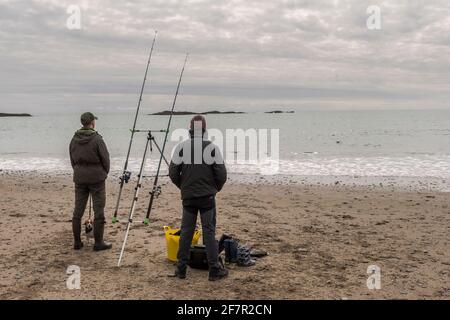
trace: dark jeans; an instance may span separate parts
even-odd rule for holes
[[[77,222],[81,220],[85,211],[88,199],[90,193],[92,197],[94,216],[94,220],[101,221],[104,225],[105,221],[104,210],[106,202],[105,181],[97,184],[85,185],[75,184],[75,206],[73,214],[73,220]]]
[[[216,207],[214,202],[213,207],[206,208],[194,206],[195,202],[187,206],[183,205],[183,212],[179,248],[177,257],[178,261],[178,268],[181,270],[185,269],[188,262],[191,244],[196,225],[198,211],[200,213],[203,235],[203,242],[206,247],[208,262],[210,268],[219,268],[220,266],[218,262],[218,246],[215,238],[216,220]]]

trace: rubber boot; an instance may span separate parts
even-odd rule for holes
[[[112,248],[112,244],[103,241],[104,227],[105,226],[104,221],[96,221],[95,219],[94,224],[94,236],[95,242],[93,250],[98,251],[110,249]]]
[[[227,239],[224,241],[225,253],[225,261],[228,263],[233,263],[237,262],[237,255],[238,243],[236,240],[232,239]]]
[[[224,245],[225,255],[225,262],[229,263],[230,261],[230,243],[229,239],[226,239],[224,242],[223,247]]]
[[[74,250],[80,250],[82,247],[83,249],[83,243],[81,240],[81,220],[80,220],[73,218],[72,221],[72,227],[74,239]]]
[[[228,270],[222,267],[218,268],[219,267],[211,267],[209,271],[209,276],[208,280],[211,281],[216,281],[224,278],[228,276]]]
[[[232,239],[232,237],[226,234],[223,234],[218,242],[218,253],[220,254],[225,248],[225,240],[230,239]]]

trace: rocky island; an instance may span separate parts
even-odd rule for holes
[[[287,111],[276,110],[272,111],[268,111],[264,113],[270,114],[274,114],[289,113],[294,113],[294,111]]]
[[[200,112],[180,111],[175,111],[174,110],[173,115],[194,115],[199,114],[203,115],[214,114],[245,114],[245,112],[229,111],[223,111],[223,112],[213,110],[215,111]],[[171,111],[165,110],[167,111],[158,112],[150,114],[148,115],[170,115],[171,113]]]
[[[0,113],[0,117],[30,117],[33,115],[26,113]]]

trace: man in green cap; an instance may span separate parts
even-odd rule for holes
[[[73,179],[75,186],[75,208],[73,213],[72,226],[74,238],[74,249],[78,250],[82,248],[83,244],[81,240],[81,222],[87,203],[90,193],[93,201],[94,219],[94,251],[110,249],[112,245],[103,241],[104,228],[105,224],[104,208],[106,202],[105,181],[110,169],[110,164],[109,153],[101,135],[95,130],[96,118],[91,112],[86,112],[81,115],[81,123],[83,127],[75,132],[69,147],[71,164],[74,170]]]

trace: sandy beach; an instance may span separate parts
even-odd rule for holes
[[[107,225],[106,238],[113,243],[113,250],[97,253],[92,251],[93,239],[80,251],[72,250],[71,220],[73,201],[73,185],[70,174],[49,175],[32,173],[0,172],[0,215],[0,299],[251,299],[450,299],[450,199],[448,193],[392,190],[388,188],[351,187],[315,185],[298,185],[279,182],[251,184],[231,180],[218,196],[218,237],[224,232],[234,234],[241,242],[267,251],[269,255],[258,260],[255,266],[247,268],[230,265],[230,278],[214,283],[207,281],[207,272],[189,269],[188,277],[185,281],[166,277],[173,272],[173,265],[167,261],[163,225],[175,227],[180,224],[180,203],[178,190],[163,178],[162,194],[156,203],[149,227],[141,224],[147,204],[148,182],[142,193],[128,242],[122,267],[117,268],[116,264],[125,229],[125,223],[110,224],[117,188],[115,178],[108,179]],[[81,270],[81,290],[66,289],[66,270],[69,265],[78,265]],[[381,268],[381,290],[369,290],[366,285],[368,266],[374,264]],[[126,185],[121,213],[122,221],[127,217],[134,184]]]

